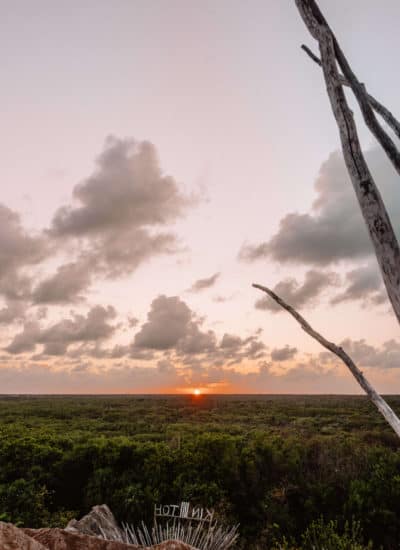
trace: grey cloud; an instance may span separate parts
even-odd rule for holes
[[[93,307],[86,315],[72,313],[70,318],[64,319],[43,328],[39,322],[26,322],[21,332],[15,336],[6,349],[10,354],[17,354],[29,351],[35,352],[37,345],[43,345],[42,352],[34,356],[40,359],[49,356],[64,356],[72,359],[86,356],[96,359],[133,359],[143,361],[160,360],[160,355],[169,360],[193,368],[195,364],[202,368],[202,363],[213,365],[231,365],[240,363],[244,360],[251,361],[261,358],[265,355],[266,345],[259,339],[260,331],[244,338],[234,334],[225,333],[219,342],[214,330],[203,329],[204,318],[199,317],[180,297],[160,295],[153,300],[145,322],[141,326],[130,344],[126,345],[117,344],[112,347],[103,346],[117,327],[109,322],[116,317],[114,308]]]
[[[45,343],[49,342],[70,341],[89,341],[102,340],[107,338],[113,334],[115,327],[109,324],[108,321],[116,318],[116,310],[111,306],[105,307],[97,305],[92,308],[86,316],[79,314],[74,314],[72,319],[65,319],[53,325],[42,332],[40,340]]]
[[[35,351],[36,344],[40,335],[40,326],[38,322],[25,322],[22,332],[15,335],[12,341],[5,349],[7,351],[12,354],[17,354],[31,351]]]
[[[77,358],[85,356],[97,359],[119,359],[126,358],[144,361],[149,361],[156,358],[154,350],[136,348],[133,344],[126,345],[116,344],[112,347],[103,347],[104,340],[99,340],[97,341],[87,341],[73,347],[67,351],[66,355],[71,358]]]
[[[214,364],[238,363],[245,359],[252,360],[262,357],[265,353],[265,344],[259,340],[259,333],[243,338],[233,334],[225,333],[219,343],[215,331],[202,329],[203,320],[196,315],[183,300],[176,296],[170,297],[162,295],[154,299],[147,317],[147,322],[143,324],[139,331],[135,336],[130,351],[131,355],[140,350],[168,351],[170,361],[172,352],[180,362],[193,367],[194,363],[199,364],[199,356],[203,362]]]
[[[144,230],[137,228],[127,228],[122,232],[115,234],[104,235],[102,239],[91,242],[91,250],[88,254],[93,272],[111,278],[116,278],[130,273],[139,267],[143,263],[153,257],[163,254],[172,254],[178,252],[177,243],[177,239],[175,235],[171,233],[167,233],[151,234],[148,230]]]
[[[74,302],[83,298],[79,294],[88,287],[91,281],[90,266],[86,261],[74,262],[63,265],[59,267],[54,275],[40,282],[33,292],[32,297],[35,304],[62,304]]]
[[[18,268],[8,271],[0,280],[0,295],[2,295],[6,301],[12,302],[29,300],[31,289],[31,284],[32,282],[30,277],[22,273],[25,266],[19,266]]]
[[[239,336],[226,333],[224,333],[224,334],[221,341],[220,346],[223,349],[233,349],[235,350],[240,348],[243,344],[243,340]]]
[[[191,196],[186,196],[173,178],[162,173],[155,148],[151,143],[110,137],[97,161],[93,174],[75,187],[73,191],[73,203],[58,209],[54,216],[49,229],[38,236],[31,235],[23,228],[19,215],[3,205],[0,205],[0,294],[9,302],[16,300],[31,301],[35,304],[64,304],[79,301],[96,276],[113,278],[129,274],[144,262],[157,255],[175,253],[180,250],[177,235],[168,228],[188,210],[198,200]],[[46,260],[53,251],[76,254],[52,275],[38,281],[32,292],[32,280],[28,269]],[[4,319],[13,316],[10,307],[0,315]]]
[[[273,289],[276,294],[284,299],[290,305],[295,308],[301,308],[307,306],[313,305],[325,290],[332,286],[336,285],[338,281],[337,275],[331,272],[325,272],[314,270],[309,270],[305,275],[303,284],[298,283],[297,279],[291,278],[285,279],[277,284]],[[267,310],[274,312],[281,312],[282,308],[268,296],[266,295],[256,301],[255,305],[256,309]]]
[[[56,236],[70,235],[83,236],[90,234],[101,234],[108,229],[112,231],[117,227],[140,227],[152,225],[163,225],[178,218],[187,205],[187,200],[179,191],[177,184],[173,178],[162,174],[154,145],[148,142],[136,142],[130,139],[122,140],[111,136],[106,142],[106,147],[97,160],[97,169],[93,175],[74,188],[73,196],[81,205],[77,207],[63,207],[56,212],[52,225],[52,233]]]
[[[192,313],[189,307],[178,296],[170,297],[161,295],[152,301],[150,310],[147,317],[147,322],[143,324],[140,330],[135,336],[134,340],[135,346],[140,347],[161,350],[173,348],[184,335],[192,317]]]
[[[398,368],[400,367],[400,344],[398,341],[392,340],[387,341],[380,346],[374,346],[368,343],[363,339],[356,341],[346,339],[340,344],[344,349],[360,367],[370,367],[387,369]]]
[[[388,299],[383,288],[382,278],[376,262],[373,262],[368,265],[360,267],[350,271],[346,275],[346,286],[345,290],[334,297],[330,302],[335,305],[340,303],[357,300],[361,300],[365,305],[371,303],[376,305],[383,303]]]
[[[54,356],[64,356],[67,351],[70,342],[62,341],[52,341],[44,343],[43,354],[42,352],[41,356],[51,355]]]
[[[245,361],[254,361],[263,358],[265,355],[266,346],[259,338],[259,334],[254,334],[246,338],[242,338],[236,335],[225,333],[220,342],[214,349],[209,349],[201,356],[184,356],[184,363],[192,368],[199,370],[200,368],[205,369],[211,368],[237,365]]]
[[[0,204],[0,293],[7,303],[7,307],[1,311],[1,316],[4,323],[7,317],[10,322],[20,315],[22,311],[22,301],[29,299],[31,287],[31,278],[23,271],[38,264],[48,256],[50,248],[47,239],[40,236],[31,236],[22,225],[19,215],[7,207]]]
[[[245,346],[242,353],[242,358],[255,359],[259,359],[265,355],[264,351],[266,347],[264,343],[258,339],[258,335],[254,335],[245,340]]]
[[[153,256],[163,253],[172,253],[177,251],[177,236],[170,232],[160,231],[160,228],[176,221],[194,201],[181,192],[173,177],[162,175],[155,148],[150,142],[137,142],[129,139],[123,140],[111,137],[107,141],[103,153],[98,157],[96,170],[90,177],[74,188],[73,197],[78,204],[74,206],[64,206],[55,213],[49,232],[50,236],[57,240],[74,238],[79,240],[83,249],[83,256],[89,259],[92,271],[111,277],[123,275],[131,272],[143,262]]]
[[[274,361],[280,362],[281,361],[285,361],[294,358],[298,351],[297,348],[286,345],[282,348],[276,348],[271,351],[271,360]]]
[[[278,232],[269,240],[255,245],[245,244],[238,255],[241,260],[252,261],[268,257],[278,262],[289,262],[316,265],[326,265],[343,260],[355,260],[370,256],[373,252],[372,246],[357,201],[340,152],[334,152],[321,167],[315,186],[317,197],[310,212],[301,214],[296,212],[289,213],[281,220]],[[372,149],[365,154],[380,189],[398,234],[400,234],[400,206],[398,186],[398,177],[379,149]]]
[[[191,292],[199,292],[203,290],[207,289],[215,285],[220,276],[220,275],[219,271],[213,275],[207,278],[199,279],[193,283],[192,287],[190,289]]]
[[[212,331],[204,332],[200,329],[201,321],[194,314],[188,305],[177,296],[169,297],[161,295],[152,301],[150,310],[147,317],[147,322],[143,324],[139,332],[135,335],[134,342],[134,347],[139,348],[146,348],[156,350],[166,350],[174,348],[184,353],[200,353],[214,347],[215,345],[215,336]]]
[[[81,314],[73,314],[71,319],[64,319],[43,330],[38,322],[29,322],[25,324],[22,332],[16,335],[8,347],[4,348],[10,353],[15,354],[35,350],[37,344],[44,344],[43,355],[63,355],[67,350],[69,345],[73,343],[84,342],[94,342],[106,340],[114,333],[116,327],[108,323],[117,316],[114,308],[110,306],[106,308],[99,306],[94,306],[86,316]]]
[[[18,307],[10,303],[20,300],[37,304],[64,304],[76,302],[84,298],[84,293],[96,277],[113,278],[129,274],[145,261],[160,254],[173,254],[180,250],[178,237],[170,228],[198,199],[185,195],[174,179],[162,173],[155,148],[151,143],[111,137],[106,140],[104,150],[97,159],[95,169],[91,176],[76,185],[73,191],[73,203],[58,209],[55,213],[49,229],[37,236],[28,233],[22,225],[19,215],[5,206],[0,204],[0,294],[7,301],[7,308],[1,310],[0,319],[11,320]],[[32,267],[41,263],[58,251],[74,255],[53,274],[37,281],[32,291]]]
[[[254,360],[264,356],[264,352],[266,347],[264,343],[258,339],[259,333],[257,333],[246,338],[242,338],[237,335],[225,333],[222,338],[218,350],[221,360],[231,359],[234,363],[240,362],[244,359]]]
[[[20,301],[8,301],[5,307],[0,310],[0,324],[9,324],[17,320],[21,320],[25,317],[26,304]]]
[[[45,258],[48,252],[46,239],[39,237],[33,237],[22,227],[20,218],[18,214],[7,207],[0,204],[0,283],[6,275],[10,273],[14,274],[19,267],[24,266],[37,264]]]
[[[203,353],[214,350],[216,345],[216,337],[214,332],[210,330],[204,332],[200,329],[198,321],[194,321],[188,324],[186,333],[178,343],[178,351],[184,354],[192,354]]]

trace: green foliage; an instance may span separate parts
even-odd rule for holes
[[[11,483],[0,485],[0,508],[3,521],[11,521],[17,525],[29,525],[35,523],[42,525],[46,525],[50,519],[47,508],[47,504],[49,493],[45,486],[41,486],[33,481],[28,481],[24,479],[17,479]]]
[[[297,544],[293,540],[289,542],[285,536],[279,541],[275,541],[271,550],[372,550],[373,546],[371,541],[366,545],[363,540],[361,523],[356,521],[350,522],[345,522],[344,529],[340,529],[337,521],[332,520],[325,522],[323,518],[320,518],[312,522],[301,537],[301,543]]]
[[[70,518],[85,514],[94,504],[107,503],[122,522],[137,523],[142,519],[151,524],[154,503],[174,503],[184,500],[214,508],[219,519],[232,524],[240,523],[240,546],[246,550],[272,548],[293,549],[362,550],[371,539],[375,548],[398,548],[400,543],[400,459],[397,440],[366,399],[349,397],[281,397],[233,398],[226,396],[195,399],[188,397],[64,397],[0,398],[0,519],[31,527],[65,525]],[[392,398],[390,404],[399,409],[400,400]]]
[[[365,550],[372,548],[372,544],[365,546],[363,542],[362,529],[359,522],[345,523],[344,529],[341,534],[337,522],[332,520],[326,523],[321,518],[310,525],[302,537],[302,550]]]

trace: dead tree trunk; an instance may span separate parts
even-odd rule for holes
[[[376,119],[374,110],[384,119],[399,138],[400,136],[400,124],[388,109],[366,92],[365,86],[358,81],[327,22],[321,12],[315,0],[295,0],[298,9],[311,35],[319,42],[320,59],[312,53],[309,48],[302,46],[309,56],[322,67],[327,90],[334,116],[338,125],[345,162],[365,221],[368,229],[389,298],[398,321],[400,322],[400,251],[398,242],[385,206],[371,174],[362,152],[352,112],[348,106],[343,88],[344,85],[351,88],[356,98],[367,126],[379,142],[398,173],[400,174],[400,153],[392,140]],[[349,369],[360,385],[396,433],[400,438],[400,420],[386,402],[375,390],[349,356],[342,348],[327,340],[312,328],[302,316],[269,288],[254,283],[253,286],[265,292],[298,321],[304,330],[326,348],[340,358]],[[341,67],[342,75],[338,71],[337,63]]]
[[[345,162],[372,241],[388,295],[397,319],[400,323],[400,248],[389,217],[378,189],[368,167],[362,152],[353,115],[347,103],[343,88],[344,80],[348,83],[354,93],[362,111],[366,123],[381,145],[397,170],[400,174],[400,154],[393,142],[377,121],[370,103],[371,99],[366,92],[365,87],[357,79],[350,67],[334,35],[314,0],[295,0],[299,11],[311,35],[318,41],[321,57],[321,64],[331,105],[339,130]],[[342,70],[343,76],[339,74],[337,62]]]

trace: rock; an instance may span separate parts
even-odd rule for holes
[[[26,534],[20,529],[9,523],[0,522],[0,549],[3,550],[47,550],[43,545]]]
[[[64,531],[76,534],[80,534],[104,538],[110,541],[115,537],[114,535],[119,533],[120,528],[116,520],[108,506],[106,504],[94,506],[90,512],[79,520],[74,519],[70,521]],[[156,550],[197,550],[184,543],[179,541],[167,541],[148,548]],[[124,544],[122,548],[140,548],[144,550],[144,547],[138,547],[134,545],[128,545]],[[104,549],[99,546],[98,548]]]
[[[111,511],[107,505],[103,504],[103,505],[94,506],[90,512],[79,520],[73,519],[69,522],[65,529],[67,531],[105,538],[111,540],[115,539],[115,533],[119,531],[120,528]]]
[[[11,524],[0,522],[0,550],[140,550],[197,550],[179,541],[167,541],[151,547],[143,547],[107,539],[102,537],[111,538],[119,531],[119,527],[110,509],[105,505],[92,507],[92,511],[80,520],[71,520],[65,529],[55,528],[29,529],[30,528],[20,529]]]
[[[36,547],[20,547],[24,550],[137,550],[140,548],[142,550],[158,550],[195,550],[190,546],[178,541],[167,541],[157,545],[148,548],[98,538],[91,536],[56,528],[50,529],[24,529],[25,533],[35,541],[40,544]],[[10,550],[19,550],[20,546],[10,547]],[[8,550],[8,548],[0,545],[0,550]]]
[[[92,536],[76,533],[62,529],[56,528],[45,528],[43,529],[24,529],[25,533],[43,545],[39,547],[40,549],[53,550],[132,550],[140,548],[134,545],[130,545],[120,542],[110,541]]]

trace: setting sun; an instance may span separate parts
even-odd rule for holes
[[[197,389],[194,389],[193,393],[195,396],[199,396],[201,395],[201,391],[200,390],[196,388]]]

